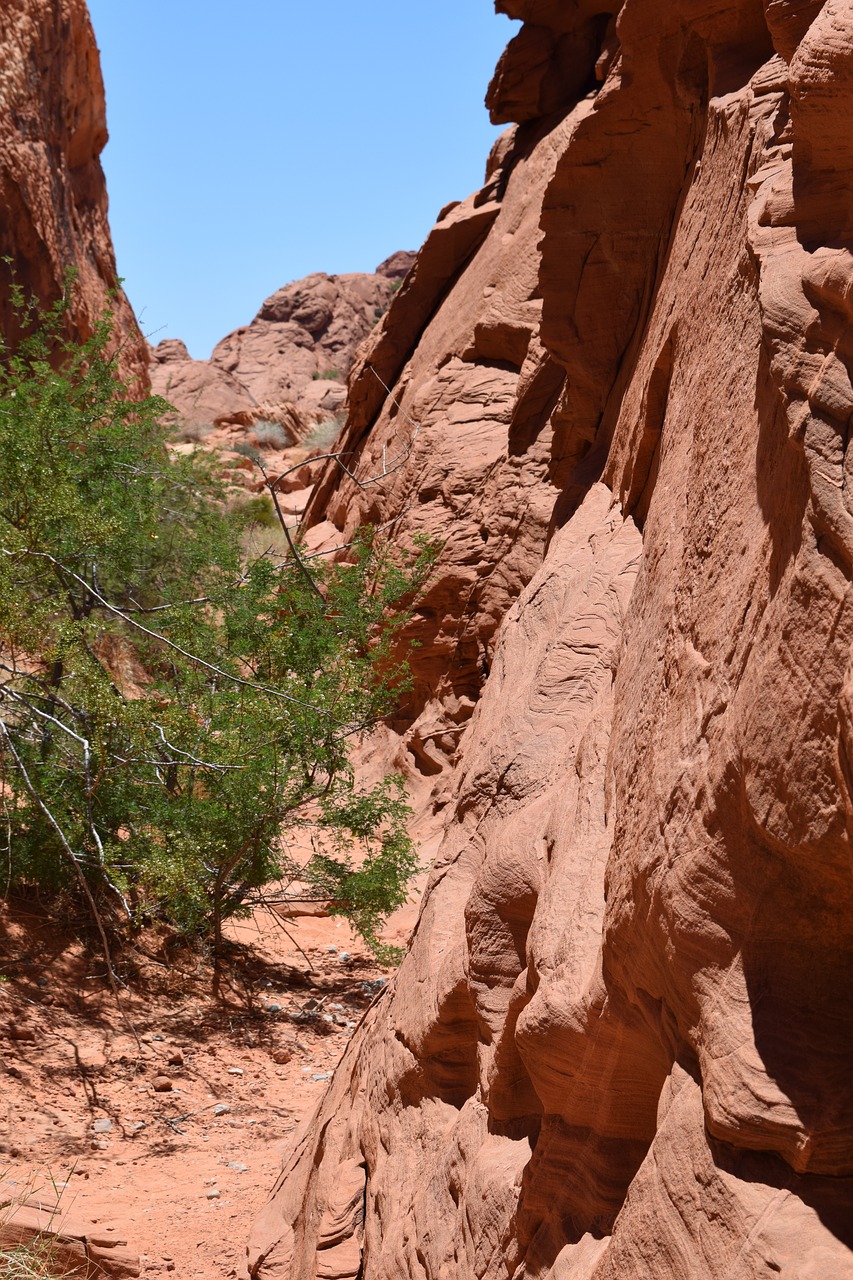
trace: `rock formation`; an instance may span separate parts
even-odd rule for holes
[[[9,291],[12,273],[26,291],[48,306],[60,297],[68,267],[76,269],[77,283],[70,315],[70,335],[87,338],[116,286],[116,266],[107,219],[107,193],[99,157],[107,140],[104,94],[98,53],[85,0],[4,0],[0,9],[0,46],[3,55],[0,70],[0,258],[11,258],[11,271],[2,265],[3,282],[0,288],[0,331],[14,341],[16,324]],[[147,351],[129,304],[122,293],[110,302],[120,340],[123,373],[144,386],[147,382]]]
[[[152,352],[152,383],[155,391],[173,404],[183,425],[237,424],[245,426],[263,420],[279,423],[297,440],[311,425],[337,416],[346,404],[346,380],[356,349],[384,313],[416,255],[400,250],[380,265],[374,274],[356,273],[334,276],[317,273],[283,287],[266,300],[253,321],[221,339],[208,361],[192,359],[182,341],[165,339]]]
[[[314,539],[338,538],[361,520],[393,521],[403,542],[424,529],[446,540],[434,584],[418,611],[417,685],[400,749],[434,780],[446,830],[407,958],[356,1034],[315,1117],[299,1138],[249,1243],[249,1272],[260,1280],[439,1280],[612,1280],[656,1276],[695,1280],[851,1280],[853,1236],[853,831],[853,507],[848,494],[853,302],[853,8],[848,0],[685,0],[587,4],[585,0],[498,0],[497,9],[524,20],[488,94],[494,119],[519,121],[495,148],[482,192],[445,210],[351,377],[351,417],[341,444],[357,482],[329,466],[311,501]]]

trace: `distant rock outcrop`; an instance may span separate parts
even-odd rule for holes
[[[357,348],[385,313],[393,295],[414,260],[415,254],[399,251],[379,266],[374,274],[356,273],[333,276],[317,273],[283,287],[266,300],[253,321],[221,339],[208,361],[191,359],[183,342],[167,338],[152,350],[152,383],[155,391],[171,401],[184,425],[229,424],[248,425],[262,419],[281,423],[296,439],[313,424],[339,415],[346,402],[346,380]]]
[[[107,192],[99,157],[107,140],[104,94],[98,52],[85,0],[3,0],[0,10],[0,257],[11,259],[11,270],[0,263],[0,331],[14,342],[17,322],[10,304],[9,285],[12,276],[45,306],[59,298],[69,266],[77,271],[77,285],[70,314],[70,330],[74,336],[87,338],[117,284],[116,266],[107,217]],[[108,303],[115,314],[123,373],[144,387],[147,382],[147,348],[126,298],[120,293]]]
[[[444,211],[350,379],[350,414],[341,445],[360,484],[329,464],[308,508],[315,542],[344,543],[359,521],[392,522],[402,542],[425,530],[445,543],[430,592],[416,607],[412,724],[400,723],[399,761],[436,778],[432,797],[446,828],[408,956],[353,1038],[311,1125],[301,1132],[250,1242],[248,1269],[257,1280],[655,1280],[852,1280],[853,1184],[853,509],[848,441],[853,411],[853,8],[848,0],[612,0],[498,0],[497,8],[524,20],[488,95],[495,119],[520,121],[496,146],[483,190]]]

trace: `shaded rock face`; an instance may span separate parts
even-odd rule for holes
[[[152,383],[156,392],[171,401],[184,424],[248,424],[265,419],[282,423],[296,439],[313,425],[341,413],[346,401],[346,379],[357,348],[385,313],[393,295],[416,255],[400,250],[379,266],[374,274],[358,273],[336,276],[317,273],[283,287],[266,300],[253,321],[221,339],[208,361],[192,360],[183,342],[167,338],[152,350]]]
[[[0,18],[0,257],[11,258],[13,275],[24,288],[48,306],[60,297],[67,268],[76,268],[78,281],[70,314],[71,335],[87,339],[116,285],[116,266],[107,217],[107,193],[99,157],[107,140],[104,94],[98,52],[85,0],[3,0]],[[121,294],[109,304],[114,312],[124,374],[146,386],[147,350],[127,300]],[[17,328],[9,297],[10,269],[3,265],[0,292],[0,330],[14,342]]]
[[[449,775],[439,779],[446,829],[407,958],[356,1034],[314,1119],[294,1148],[249,1244],[250,1274],[284,1280],[320,1277],[605,1280],[652,1276],[754,1280],[853,1277],[850,1205],[853,1201],[853,893],[851,760],[853,524],[847,482],[851,389],[853,11],[848,3],[627,0],[584,61],[606,77],[598,94],[545,119],[528,119],[541,89],[532,87],[520,126],[497,148],[486,189],[439,220],[351,382],[352,413],[344,440],[363,478],[389,473],[363,489],[329,471],[314,500],[315,535],[397,515],[402,539],[421,529],[447,538],[435,584],[423,606],[417,679],[445,728],[480,687],[472,654],[488,651],[488,674]],[[582,4],[506,0],[498,7],[561,39],[598,15]],[[509,54],[489,95],[500,101]]]

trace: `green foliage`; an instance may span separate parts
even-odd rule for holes
[[[61,340],[62,303],[37,323],[15,352],[0,347],[0,775],[9,881],[57,889],[74,884],[94,904],[118,904],[132,918],[154,910],[188,932],[221,934],[222,920],[247,910],[265,885],[297,877],[312,883],[375,947],[380,923],[401,901],[417,860],[406,830],[407,812],[399,779],[387,778],[370,790],[355,789],[348,748],[354,737],[390,711],[409,677],[398,639],[409,615],[405,606],[429,573],[434,551],[422,545],[405,562],[369,528],[358,534],[347,563],[268,554],[247,558],[243,551],[246,523],[269,518],[269,500],[258,499],[229,514],[209,457],[171,457],[160,421],[167,406],[156,398],[133,398],[108,359],[109,319],[100,322],[92,339],[79,349]],[[301,827],[315,848],[307,867],[289,853],[290,838]]]
[[[265,494],[247,500],[238,506],[235,512],[235,517],[247,527],[254,525],[264,528],[278,528],[278,522],[271,498]]]
[[[320,380],[339,381],[342,375],[338,369],[329,369],[315,372],[312,376],[313,380]]]

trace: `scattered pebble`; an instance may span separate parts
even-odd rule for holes
[[[175,1066],[184,1066],[184,1055],[180,1049],[176,1049],[170,1053],[167,1059],[167,1064]]]
[[[226,1167],[231,1170],[237,1173],[247,1172],[248,1166],[242,1163],[235,1161],[231,1162],[228,1162]]]
[[[227,1070],[227,1074],[235,1076],[244,1076],[244,1070],[236,1067],[232,1067]]]
[[[335,945],[328,945],[325,949],[327,954],[334,955],[338,954],[338,947]]]
[[[267,1011],[270,1013],[277,1013],[281,1012],[282,1008],[281,1004],[276,1002],[270,1002],[267,1006]]]
[[[339,953],[338,958],[339,963],[344,964],[349,962],[352,958],[349,952],[343,951]]]
[[[152,1082],[152,1087],[154,1091],[160,1093],[172,1091],[173,1087],[172,1079],[164,1075],[157,1075]]]
[[[311,1078],[315,1081],[321,1081],[329,1079],[332,1074],[327,1072],[323,1073],[313,1073]]]
[[[212,1189],[207,1191],[206,1196],[207,1200],[218,1200],[221,1194],[218,1189]]]
[[[109,1133],[113,1130],[112,1121],[108,1118],[99,1118],[94,1121],[93,1128],[93,1132],[102,1134]]]
[[[220,1116],[229,1113],[231,1109],[227,1104],[217,1104],[214,1108],[214,1116]]]

